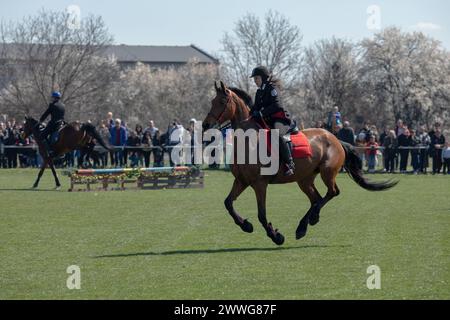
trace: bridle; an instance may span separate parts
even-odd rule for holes
[[[219,130],[222,130],[230,126],[231,126],[231,121],[228,122],[228,120],[224,125],[224,119],[223,119],[225,114],[228,109],[228,106],[231,101],[232,97],[231,92],[228,96],[227,94],[227,100],[225,104],[225,108],[222,110],[218,116],[213,115],[211,111],[208,114],[208,116],[214,119],[216,123],[219,127]]]

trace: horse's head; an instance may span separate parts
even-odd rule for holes
[[[23,131],[21,134],[22,138],[25,139],[32,135],[34,131],[35,131],[39,124],[39,122],[33,118],[28,116],[25,116],[25,121],[23,127]]]
[[[216,91],[216,95],[211,102],[211,109],[206,117],[203,122],[203,130],[205,131],[210,128],[215,126],[219,126],[228,121],[233,120],[235,111],[234,103],[232,100],[232,91],[228,89],[222,81],[220,81],[220,88],[215,81],[214,84]]]

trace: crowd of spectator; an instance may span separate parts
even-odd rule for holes
[[[361,129],[355,132],[348,121],[344,121],[338,107],[334,107],[329,114],[326,122],[317,122],[315,126],[327,129],[332,132],[341,140],[355,146],[368,172],[406,173],[410,172],[416,174],[428,172],[431,163],[431,170],[432,174],[441,173],[450,173],[450,147],[443,134],[441,123],[436,123],[431,130],[427,130],[425,126],[419,126],[416,130],[409,127],[400,120],[392,128],[386,127],[380,133],[375,125],[365,122]],[[174,162],[171,156],[171,149],[182,141],[186,131],[192,134],[196,120],[191,118],[188,126],[184,127],[178,119],[174,119],[162,133],[156,126],[153,120],[148,121],[145,126],[138,124],[132,129],[122,119],[114,118],[112,113],[108,113],[105,120],[99,121],[98,130],[102,138],[114,147],[114,153],[100,147],[96,148],[90,159],[85,159],[79,151],[74,151],[66,154],[64,158],[56,161],[56,165],[60,167],[79,167],[84,166],[88,163],[96,167],[130,167],[149,166],[160,167],[166,165],[174,166]],[[4,168],[31,167],[37,167],[42,163],[32,136],[26,139],[21,138],[22,124],[12,119],[10,121],[0,122],[0,167]],[[193,146],[193,134],[190,141]]]
[[[403,173],[426,174],[429,170],[431,161],[431,173],[435,174],[439,173],[450,174],[450,150],[449,143],[446,139],[442,131],[442,123],[436,122],[431,130],[422,125],[415,129],[407,126],[402,120],[398,120],[395,126],[389,127],[385,127],[380,133],[377,127],[369,122],[365,122],[362,128],[356,133],[348,121],[341,122],[342,117],[337,106],[333,109],[329,114],[327,123],[319,121],[315,126],[324,128],[334,133],[339,139],[355,146],[369,173],[375,173],[377,166],[383,168],[379,171],[390,173]],[[408,169],[409,164],[411,169]]]
[[[163,133],[156,127],[154,121],[150,120],[145,128],[139,123],[133,129],[119,118],[114,119],[110,111],[105,120],[101,120],[98,127],[99,135],[113,147],[115,151],[111,152],[101,147],[97,147],[88,159],[84,158],[81,152],[77,150],[66,154],[63,159],[55,160],[57,167],[81,167],[90,164],[96,167],[122,167],[126,166],[133,167],[143,166],[148,167],[160,167],[165,165],[165,158],[170,166],[176,165],[171,157],[171,149],[182,141],[186,132],[193,132],[196,119],[191,119],[186,129],[178,119],[174,119]],[[38,167],[42,160],[38,154],[36,144],[32,136],[22,140],[21,133],[23,129],[21,124],[12,119],[4,123],[0,121],[0,168]]]

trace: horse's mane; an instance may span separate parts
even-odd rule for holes
[[[32,124],[36,124],[38,121],[34,118],[30,116],[26,116],[26,120],[29,120]]]
[[[242,99],[247,106],[251,108],[253,105],[253,100],[251,96],[245,91],[241,89],[234,87],[229,87],[228,89],[235,93],[238,97]]]

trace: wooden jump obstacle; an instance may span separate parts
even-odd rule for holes
[[[93,191],[126,190],[174,189],[191,188],[203,188],[204,184],[204,173],[197,168],[181,166],[179,167],[171,167],[141,168],[137,169],[129,168],[107,169],[81,169],[68,173],[71,185],[69,191]]]

